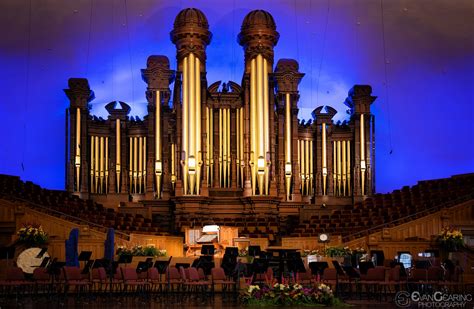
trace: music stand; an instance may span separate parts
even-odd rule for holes
[[[337,272],[337,275],[340,276],[345,276],[345,273],[343,269],[339,263],[338,261],[334,260],[331,261],[335,268]]]
[[[90,251],[81,251],[81,253],[79,255],[78,260],[81,261],[89,261],[92,255],[92,252]]]
[[[233,256],[237,257],[238,255],[238,248],[236,247],[226,247],[225,251],[225,255],[232,256]]]
[[[259,245],[255,245],[257,246],[249,246],[249,253],[248,251],[249,256],[255,257],[260,256],[261,252],[261,249]]]
[[[358,279],[360,278],[360,274],[358,273],[354,267],[350,266],[344,266],[342,267],[345,272],[349,277],[351,279]]]
[[[86,275],[90,273],[89,272],[94,262],[94,260],[88,260],[85,265],[84,268],[81,273],[82,274]]]
[[[120,255],[118,262],[118,264],[130,264],[132,261],[133,256],[131,255]]]
[[[269,261],[267,259],[259,258],[255,258],[253,261],[252,265],[251,263],[253,273],[254,275],[257,274],[265,274],[268,268]]]
[[[39,264],[39,268],[46,268],[49,263],[50,259],[50,257],[45,257],[42,261],[40,265]]]
[[[201,249],[201,255],[206,255],[213,256],[215,252],[215,250],[214,245],[203,245]]]
[[[329,266],[327,262],[312,262],[308,264],[311,270],[313,276],[319,274],[322,278],[324,271],[324,269],[329,268]]]
[[[137,266],[136,271],[138,273],[146,272],[147,271],[149,267],[149,263],[145,261],[140,261]]]
[[[183,267],[185,269],[190,267],[190,263],[176,263],[175,267],[178,269],[181,267]]]

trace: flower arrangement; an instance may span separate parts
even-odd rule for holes
[[[314,287],[306,288],[299,284],[286,284],[276,283],[270,286],[250,285],[243,295],[243,302],[247,305],[261,305],[280,306],[284,305],[288,306],[301,305],[315,305],[334,306],[340,303],[338,299],[334,297],[333,293],[329,286],[322,284],[318,284]]]
[[[22,227],[16,232],[19,238],[19,241],[32,246],[37,245],[42,245],[48,242],[49,235],[45,232],[40,224],[32,223],[24,223]]]
[[[325,255],[329,257],[344,257],[352,254],[352,252],[350,248],[348,247],[329,247],[325,249]]]
[[[124,255],[139,256],[152,256],[157,257],[164,256],[168,255],[166,249],[157,249],[156,247],[152,246],[147,246],[135,245],[130,249],[124,246],[119,246],[117,251],[117,255],[120,256]]]
[[[448,251],[457,251],[459,247],[460,248],[464,246],[463,235],[461,231],[460,230],[453,227],[444,227],[441,231],[437,238],[438,244],[443,248]]]

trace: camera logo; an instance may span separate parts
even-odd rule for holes
[[[405,291],[400,291],[396,293],[394,300],[395,304],[399,307],[404,308],[409,307],[411,303],[411,295],[409,292]]]

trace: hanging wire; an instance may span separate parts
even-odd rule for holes
[[[231,78],[233,82],[235,79],[236,63],[235,58],[236,60],[235,47],[236,44],[234,43],[235,44],[230,44],[232,48],[232,53],[231,74]],[[236,4],[235,0],[233,0],[232,15],[232,40],[236,39],[235,38],[235,16]]]
[[[115,66],[116,54],[114,51],[112,54],[112,92],[113,100],[116,101],[115,86],[116,81],[115,80]],[[111,33],[112,33],[113,42],[115,42],[115,0],[112,0],[112,24],[111,22],[112,29]]]
[[[89,69],[90,53],[91,40],[92,26],[93,18],[92,20],[93,14],[93,0],[90,0],[90,10],[89,29],[87,46],[86,65],[86,72],[85,77],[87,78],[89,73]]]
[[[132,55],[131,44],[130,39],[130,35],[128,17],[128,13],[127,0],[124,0],[125,16],[125,23],[127,36],[127,40],[129,57],[130,72],[132,80],[131,84],[132,98],[132,102],[134,102],[134,92],[135,94],[134,87],[134,76],[133,72]]]
[[[298,27],[298,22],[297,5],[297,0],[294,0],[294,18],[295,30],[296,48],[297,57],[295,58],[299,59],[299,44]]]
[[[27,135],[26,116],[28,113],[29,89],[30,64],[31,46],[32,19],[32,0],[29,0],[28,14],[27,45],[26,73],[25,80],[26,78],[25,95],[24,99],[25,103],[25,108],[23,121],[24,121],[23,125],[24,131],[22,153],[21,166],[23,173],[25,170],[25,163],[24,165],[25,157],[25,150],[27,144],[28,146],[27,139]]]
[[[388,153],[392,154],[393,150],[392,144],[390,112],[389,96],[388,85],[387,63],[386,52],[385,30],[384,19],[384,13],[383,0],[380,1],[381,9],[382,36],[383,46],[383,55],[384,67],[385,89],[385,93],[387,108],[388,119],[389,137],[389,142],[390,152]]]
[[[320,79],[322,68],[324,58],[326,41],[326,37],[328,25],[329,16],[330,8],[330,0],[328,0],[327,3],[327,11],[326,15],[325,28],[323,36],[323,40],[321,56],[318,75],[316,89],[316,102],[319,107],[319,87]]]
[[[311,88],[310,98],[311,108],[313,108],[313,92],[314,94],[313,87],[313,47],[314,43],[313,38],[313,33],[311,29],[310,31],[310,90]],[[312,17],[312,0],[309,0],[309,14],[310,20],[315,20],[314,18],[310,18]]]

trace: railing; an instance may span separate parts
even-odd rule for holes
[[[432,210],[440,210],[454,206],[467,201],[468,200],[474,197],[471,195],[465,195],[467,196],[459,197],[454,200],[445,202],[436,206],[431,207],[410,215],[402,217],[392,221],[384,223],[362,231],[343,237],[343,242],[345,242],[356,239],[361,237],[370,235],[372,233],[378,232],[384,228],[397,223],[401,224],[413,220],[411,219],[420,215],[425,215],[429,214]]]
[[[95,229],[105,233],[107,232],[107,228],[101,225],[88,221],[84,219],[67,214],[59,211],[30,201],[22,198],[16,197],[11,197],[11,200],[17,200],[25,203],[27,207],[32,208],[28,206],[30,205],[35,206],[31,209],[38,208],[48,211],[50,213],[54,213],[56,217],[64,217],[69,219],[72,221],[79,221],[79,224],[84,224],[89,226]],[[115,235],[119,236],[121,238],[126,240],[130,240],[130,235],[119,231],[115,231]]]

